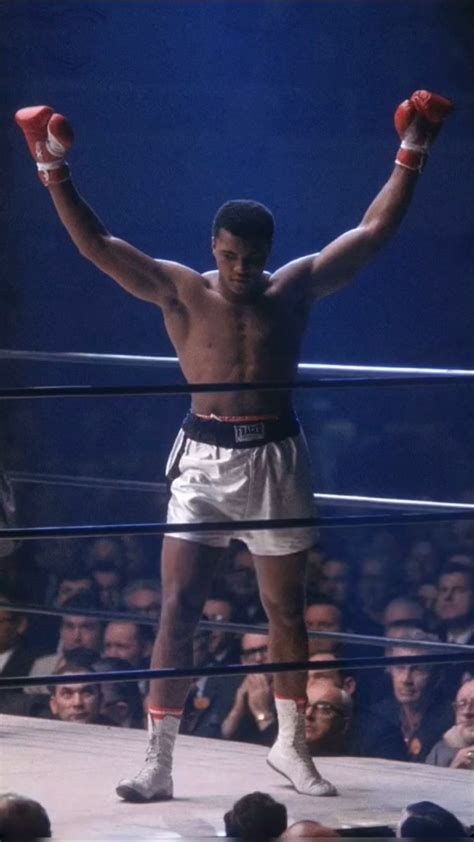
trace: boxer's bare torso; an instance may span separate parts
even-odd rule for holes
[[[227,382],[232,383],[284,382],[294,379],[300,351],[301,340],[306,324],[309,307],[291,301],[291,296],[279,294],[278,286],[268,273],[263,273],[250,299],[242,295],[234,299],[223,294],[217,270],[196,276],[190,281],[197,286],[192,294],[162,307],[168,334],[175,348],[185,377],[189,383]],[[291,396],[287,390],[267,391],[208,393],[193,394],[192,409],[198,414],[225,416],[269,414],[280,414],[291,405]]]

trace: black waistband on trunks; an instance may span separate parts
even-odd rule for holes
[[[274,419],[248,422],[222,421],[212,418],[204,419],[192,413],[188,413],[183,421],[182,428],[188,438],[199,442],[232,449],[253,448],[300,434],[300,424],[293,410],[283,415]]]

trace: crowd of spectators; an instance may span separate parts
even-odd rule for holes
[[[419,653],[419,641],[474,644],[474,523],[461,520],[441,527],[381,530],[358,538],[356,546],[336,551],[315,548],[310,552],[305,619],[309,631],[327,635],[310,638],[310,658],[319,665],[308,674],[307,739],[313,755],[347,755],[422,762],[463,770],[474,768],[474,664],[438,665],[392,665],[386,669],[342,671],[331,665],[340,656],[379,654],[408,656]],[[0,676],[91,673],[90,682],[55,686],[37,685],[0,693],[0,711],[70,721],[145,728],[147,701],[147,682],[94,683],[94,672],[147,668],[160,613],[159,540],[129,536],[82,541],[56,541],[19,546],[3,557],[0,584]],[[203,620],[214,621],[214,629],[199,627],[194,640],[195,667],[239,663],[250,665],[268,661],[268,642],[252,559],[244,543],[232,541],[226,553],[203,612]],[[183,734],[272,745],[277,727],[271,673],[240,676],[195,677],[180,726]],[[338,632],[404,638],[405,646],[371,646],[369,650],[356,639],[340,644]],[[65,611],[62,616],[44,616],[11,610],[16,603],[36,602]],[[236,633],[216,627],[218,623],[252,624],[252,631]],[[23,569],[17,562],[23,556]]]

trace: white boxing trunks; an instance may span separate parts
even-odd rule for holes
[[[166,473],[170,483],[171,497],[168,508],[167,523],[239,522],[245,520],[315,517],[316,511],[312,490],[310,458],[305,438],[293,413],[283,418],[246,423],[206,419],[190,414],[186,417],[168,459]],[[225,547],[233,537],[244,541],[252,553],[259,555],[285,555],[305,550],[314,545],[318,534],[316,527],[240,531],[185,533],[167,533],[173,537],[216,547]]]

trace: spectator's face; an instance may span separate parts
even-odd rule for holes
[[[337,658],[332,652],[324,652],[315,654],[310,656],[310,661],[317,662],[326,662],[329,669],[314,671],[308,670],[307,692],[309,693],[309,687],[316,689],[316,685],[323,686],[330,686],[346,690],[351,696],[355,693],[357,685],[355,679],[351,676],[343,676],[339,670],[330,668],[332,663]]]
[[[118,541],[112,538],[105,537],[94,540],[89,550],[90,566],[93,568],[94,560],[103,561],[119,562],[123,562],[124,556],[123,546],[120,540]]]
[[[6,652],[15,646],[20,636],[26,631],[27,625],[27,619],[17,612],[9,612],[8,610],[0,609],[0,654]]]
[[[61,606],[69,599],[76,596],[77,594],[90,592],[92,588],[92,581],[90,577],[85,577],[80,579],[63,579],[59,585],[58,591],[56,599],[56,605]]]
[[[344,705],[342,693],[340,689],[324,683],[320,685],[315,685],[308,690],[308,703],[306,709],[306,738],[309,743],[314,743],[328,738],[342,735],[347,727],[347,711]]]
[[[444,622],[450,622],[468,619],[473,610],[473,592],[471,586],[469,575],[459,572],[447,573],[439,578],[438,594],[435,609],[437,617]]]
[[[363,608],[367,610],[377,610],[381,609],[386,599],[389,587],[387,565],[379,559],[365,559],[361,564],[360,574],[357,586],[358,592]]]
[[[393,691],[396,699],[400,704],[415,705],[421,702],[424,697],[430,682],[431,671],[428,666],[402,664],[389,667],[389,672],[391,676]],[[406,649],[397,647],[397,653],[400,657],[404,656],[419,655],[420,653],[418,649]]]
[[[336,656],[330,652],[323,653],[317,653],[310,656],[310,660],[314,662],[327,662],[328,669],[315,671],[309,670],[308,673],[308,685],[322,681],[331,684],[336,687],[342,688],[343,684],[343,680],[341,674],[338,670],[331,669],[331,662],[336,660]]]
[[[118,607],[120,602],[120,591],[121,579],[120,574],[114,571],[102,571],[98,570],[93,572],[93,577],[98,587],[101,606],[107,609],[114,609]]]
[[[118,685],[113,682],[102,684],[102,690],[101,713],[106,717],[117,725],[120,726],[127,720],[130,714],[130,707],[128,701],[122,695]]]
[[[462,730],[462,735],[465,741],[474,745],[474,680],[469,680],[463,684],[457,694],[455,703],[456,713],[456,724],[460,726]]]
[[[405,563],[405,578],[408,583],[413,584],[436,575],[438,560],[436,550],[431,542],[421,540],[415,542],[411,547],[408,553]]]
[[[456,543],[466,552],[471,555],[474,554],[474,520],[469,520],[461,521],[461,520],[453,523],[452,528]],[[470,499],[469,502],[473,502]]]
[[[101,648],[101,627],[99,622],[88,617],[79,616],[66,616],[63,620],[61,630],[61,635],[64,651],[67,652],[73,649],[82,648],[99,653]]]
[[[308,629],[314,631],[318,631],[341,632],[341,615],[339,609],[335,606],[322,604],[318,605],[314,604],[307,607],[305,614],[305,621]]]
[[[342,561],[334,559],[325,562],[322,567],[322,574],[320,586],[321,593],[330,598],[340,605],[345,603],[348,597],[349,581],[349,568],[347,564]]]
[[[161,603],[159,591],[151,588],[144,587],[136,590],[125,598],[125,604],[128,611],[150,617],[157,617],[160,611]]]
[[[138,667],[144,655],[144,649],[140,638],[138,629],[135,623],[121,622],[110,622],[107,626],[105,632],[104,637],[103,656],[117,658],[130,662],[131,666]]]
[[[308,631],[315,631],[342,632],[342,622],[341,613],[337,606],[321,604],[314,604],[308,606],[305,611],[305,621]],[[311,655],[320,652],[328,652],[334,649],[335,645],[334,641],[313,639],[309,641],[309,650]]]
[[[255,663],[266,663],[268,660],[268,635],[264,635],[247,633],[242,636],[241,645],[241,657],[242,663],[248,664]]]
[[[429,582],[420,584],[417,590],[418,598],[424,603],[425,610],[428,614],[432,614],[435,608],[438,594],[438,590],[436,585]]]
[[[216,630],[210,631],[199,627],[196,632],[193,639],[193,659],[195,665],[202,665],[209,659],[211,655],[215,655],[226,648],[231,638],[229,633]],[[232,606],[227,600],[209,599],[205,602],[201,619],[218,622],[227,622],[231,619],[232,611]]]
[[[138,578],[143,575],[147,568],[148,561],[146,552],[140,537],[135,535],[126,535],[121,537],[121,541],[125,555],[125,566],[127,573],[129,579],[134,577]]]
[[[227,600],[211,599],[207,599],[204,605],[203,612],[203,619],[210,621],[221,622],[230,622],[232,614],[232,606]],[[218,652],[227,645],[231,637],[228,633],[215,630],[210,632],[207,643],[208,650],[212,655]]]
[[[50,708],[54,716],[62,721],[69,722],[78,722],[88,724],[93,724],[98,720],[100,709],[100,687],[96,684],[65,684],[56,687],[50,699]]]

